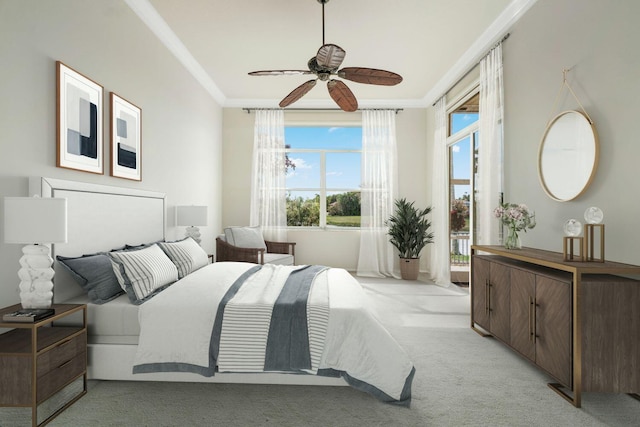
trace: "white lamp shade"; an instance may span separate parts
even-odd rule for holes
[[[4,243],[34,244],[63,243],[67,241],[67,200],[62,198],[19,197],[4,197]]]
[[[207,226],[207,206],[176,206],[176,221],[178,226]]]

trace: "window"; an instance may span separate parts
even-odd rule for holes
[[[323,126],[317,127],[299,127],[287,126],[285,130],[285,137],[287,160],[286,184],[287,192],[287,226],[331,228],[360,227],[360,181],[362,138],[362,128],[346,126],[336,127]]]
[[[469,266],[470,245],[474,241],[471,227],[475,225],[474,216],[475,204],[471,198],[474,194],[475,176],[477,169],[479,102],[479,92],[465,98],[449,112],[448,140],[449,154],[450,217],[450,230],[451,264],[455,266]]]

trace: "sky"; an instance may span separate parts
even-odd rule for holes
[[[285,127],[285,144],[292,149],[310,149],[361,150],[362,142],[362,132],[361,127]],[[360,153],[333,153],[329,152],[326,156],[326,189],[358,189],[360,181]],[[297,152],[289,154],[289,158],[296,166],[295,170],[287,172],[287,188],[320,188],[320,153],[303,153]]]

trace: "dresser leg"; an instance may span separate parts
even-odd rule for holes
[[[581,393],[574,391],[572,396],[565,391],[566,387],[558,383],[548,383],[548,386],[558,394],[570,403],[577,408],[581,408]]]
[[[635,399],[640,401],[640,394],[636,393],[628,393],[628,395]]]

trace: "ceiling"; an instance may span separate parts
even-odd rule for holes
[[[403,76],[403,80],[398,86],[377,86],[345,81],[357,98],[361,107],[424,107],[436,100],[508,32],[509,28],[536,0],[331,0],[325,6],[325,42],[340,45],[347,52],[342,66],[370,67],[393,71]],[[273,107],[294,88],[313,77],[308,75],[282,76],[248,76],[249,71],[276,69],[307,69],[307,62],[322,44],[322,5],[316,0],[190,0],[186,2],[171,0],[125,0],[129,5],[223,107]],[[290,107],[335,107],[322,81],[305,96]]]

